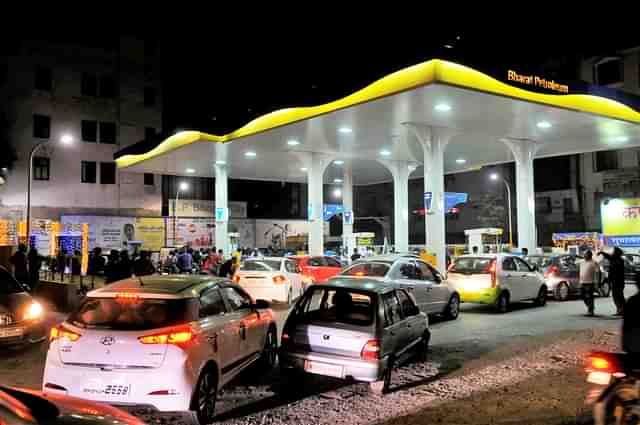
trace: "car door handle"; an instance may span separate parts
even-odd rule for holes
[[[407,290],[412,291],[416,288],[414,287],[407,287]]]

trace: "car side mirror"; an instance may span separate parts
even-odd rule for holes
[[[266,309],[270,308],[270,303],[267,301],[263,299],[257,299],[254,304],[250,305],[253,310],[262,309]]]
[[[419,314],[420,312],[419,308],[417,306],[413,305],[409,306],[411,307],[408,306],[405,311],[408,316],[415,316]]]

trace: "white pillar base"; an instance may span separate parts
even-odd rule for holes
[[[353,218],[353,186],[352,165],[350,161],[347,161],[343,166],[343,179],[342,198],[343,212],[351,212]],[[354,224],[347,224],[345,218],[345,214],[343,214],[343,230],[342,234],[343,242],[343,248],[346,252],[347,256],[351,255],[355,246],[355,242],[352,237]]]
[[[323,177],[325,169],[332,160],[326,156],[318,153],[310,153],[306,159],[305,163],[307,169],[308,185],[308,219],[310,223],[310,227],[308,241],[309,254],[315,256],[323,255],[324,251],[324,234],[323,205]]]
[[[409,169],[413,164],[407,161],[378,160],[379,162],[386,166],[392,174],[394,185],[394,252],[407,252],[409,248],[408,209],[408,179],[410,171]]]
[[[228,221],[229,217],[228,202],[228,173],[226,165],[215,165],[215,208],[225,208],[226,214],[223,221],[216,220],[215,227],[215,241],[216,249],[218,250],[222,249],[225,256],[230,255],[230,242],[228,234]]]

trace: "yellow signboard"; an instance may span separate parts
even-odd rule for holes
[[[507,76],[508,81],[514,81],[518,83],[540,87],[550,90],[557,91],[565,94],[569,92],[569,86],[567,85],[557,83],[553,80],[548,80],[535,75],[523,75],[519,74],[515,71],[509,69]]]
[[[603,203],[601,209],[603,235],[607,236],[640,235],[640,199],[636,198],[630,198],[628,199],[613,199]]]
[[[136,218],[135,233],[135,238],[143,242],[142,247],[143,250],[154,251],[159,251],[165,244],[165,233],[164,218],[160,217],[155,217],[153,218]]]

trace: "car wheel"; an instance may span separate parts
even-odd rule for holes
[[[497,312],[503,314],[503,313],[507,313],[509,309],[509,295],[507,292],[503,291],[504,292],[501,292],[496,302],[496,308]]]
[[[539,291],[537,298],[534,301],[535,305],[540,306],[545,306],[547,301],[547,288],[544,286],[542,286]]]
[[[460,299],[457,294],[453,294],[450,299],[445,311],[445,317],[449,320],[456,320],[459,314],[460,304]]]
[[[556,288],[554,296],[555,296],[556,300],[561,301],[567,301],[569,297],[570,290],[568,284],[565,282],[560,282]]]
[[[598,292],[599,292],[600,297],[609,297],[611,292],[611,288],[610,283],[606,280],[604,280],[600,285]]]
[[[428,355],[428,350],[430,338],[430,333],[427,329],[423,335],[421,340],[417,345],[417,357],[420,362],[424,362],[427,361]]]
[[[381,379],[377,381],[369,382],[369,390],[373,393],[378,395],[382,395],[388,392],[390,385],[391,380],[392,370],[394,366],[394,361],[391,357],[388,362],[387,367]]]
[[[265,343],[260,359],[260,367],[265,371],[269,371],[275,366],[277,358],[277,333],[275,328],[271,326],[265,338]]]
[[[191,412],[195,423],[202,425],[213,423],[215,416],[215,408],[217,397],[217,377],[213,367],[206,367],[199,377],[193,397],[192,404],[193,413]]]

